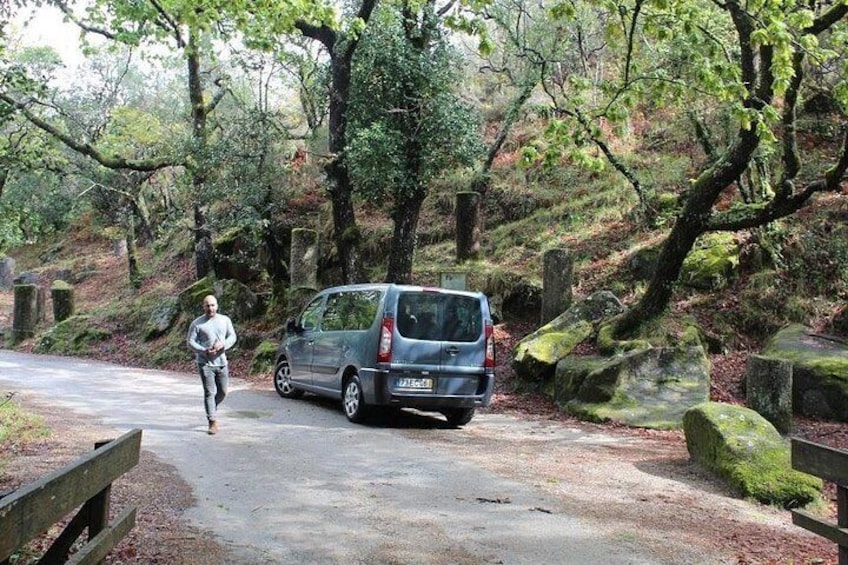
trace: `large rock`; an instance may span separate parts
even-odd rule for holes
[[[574,356],[563,359],[556,367],[555,388],[558,396],[557,403],[570,413],[582,418],[594,421],[615,421],[634,426],[662,429],[680,428],[686,410],[709,399],[710,364],[702,346],[681,346],[643,349],[608,358]]]
[[[157,338],[169,332],[180,317],[181,311],[178,297],[165,297],[157,303],[145,325],[144,332],[144,340],[149,341]]]
[[[67,355],[77,356],[90,354],[100,343],[109,339],[112,334],[110,330],[101,327],[89,316],[78,315],[72,316],[57,324],[39,336],[33,349],[35,353]]]
[[[764,355],[769,357],[789,360],[793,366],[793,389],[792,400],[794,412],[807,416],[848,422],[848,344],[840,338],[817,333],[801,325],[793,324],[781,330],[768,341],[764,349]]]
[[[230,317],[235,322],[240,322],[248,320],[261,314],[259,300],[249,287],[242,283],[236,280],[223,280],[215,282],[214,287],[219,304],[219,310]]]
[[[579,344],[593,333],[597,322],[623,312],[623,307],[618,299],[609,291],[601,291],[573,305],[561,315],[521,340],[516,347],[513,366],[518,378],[537,384],[543,384],[554,376],[555,368],[558,361],[566,356]]]
[[[245,321],[262,313],[260,300],[246,285],[236,280],[218,280],[210,276],[195,282],[180,293],[178,299],[180,309],[192,319],[203,314],[202,302],[205,296],[214,295],[217,299],[219,307],[219,312],[228,316],[235,322]]]
[[[714,290],[726,287],[735,274],[740,261],[741,247],[734,235],[729,233],[715,233],[702,236],[687,256],[681,270],[680,283],[693,288],[708,290]],[[629,258],[629,268],[634,277],[648,281],[652,276],[662,247],[656,245],[639,248]]]
[[[712,402],[706,402],[693,407],[686,412],[683,421],[688,452],[694,460],[724,479],[744,497],[751,497],[765,504],[778,504],[786,508],[803,506],[819,498],[823,482],[817,478],[791,469],[790,445],[767,420],[754,411],[741,406]]]

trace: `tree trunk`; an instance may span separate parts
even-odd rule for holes
[[[344,150],[346,145],[347,111],[349,102],[351,75],[351,60],[360,40],[354,36],[345,36],[326,26],[315,26],[298,20],[295,25],[306,36],[321,42],[330,54],[331,78],[328,124],[329,134],[328,144],[330,159],[325,168],[328,179],[334,226],[333,237],[341,262],[342,278],[345,283],[365,282],[359,251],[361,236],[356,221],[352,197],[352,185],[344,158]],[[363,0],[356,16],[361,22],[367,24],[378,0]]]
[[[195,225],[194,229],[195,239],[195,251],[196,279],[199,280],[205,277],[212,272],[212,254],[213,252],[211,234],[207,225],[205,215],[201,208],[199,203],[195,203],[194,208],[194,215]]]
[[[393,215],[394,232],[390,246],[386,281],[402,284],[408,284],[412,282],[412,265],[417,236],[417,227],[420,211],[423,201],[423,194],[406,200],[400,205],[396,206]]]
[[[142,282],[142,278],[138,264],[138,258],[135,231],[135,219],[133,215],[130,215],[127,222],[126,241],[129,282],[133,289],[137,290],[141,288]]]
[[[703,173],[692,186],[687,196],[684,208],[678,217],[663,247],[647,291],[636,305],[628,310],[617,323],[615,332],[618,337],[625,337],[633,333],[644,323],[661,315],[667,307],[684,261],[699,236],[705,231],[713,206],[724,189],[736,180],[745,169],[758,145],[757,129],[753,127],[748,130],[741,130],[736,142],[721,159]]]
[[[470,260],[476,260],[480,258],[480,244],[482,229],[481,196],[475,192],[458,192],[456,198],[456,259],[458,263]]]

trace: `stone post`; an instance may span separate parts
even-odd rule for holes
[[[8,290],[12,288],[14,282],[15,260],[10,257],[0,257],[0,290]]]
[[[318,241],[318,233],[314,230],[302,228],[293,228],[291,236],[290,275],[292,288],[306,288],[317,289]]]
[[[557,248],[546,251],[543,256],[543,282],[541,316],[540,322],[543,326],[561,314],[571,305],[572,297],[573,258],[567,249]]]
[[[480,244],[482,228],[481,195],[476,192],[459,192],[456,196],[456,257],[458,264],[467,260],[475,260],[480,258]]]
[[[113,255],[117,257],[122,258],[126,256],[128,251],[126,238],[116,239],[111,240]]]
[[[757,412],[774,425],[778,432],[785,435],[791,430],[792,420],[792,395],[793,371],[791,361],[753,355],[748,358],[746,380],[746,401],[749,407]]]
[[[19,284],[14,286],[13,326],[12,329],[12,344],[14,345],[34,336],[36,327],[38,322],[38,294],[39,287],[34,284]]]
[[[53,315],[55,324],[61,322],[73,315],[74,311],[74,291],[73,287],[64,281],[60,280],[55,280],[51,288],[51,295],[53,306]]]

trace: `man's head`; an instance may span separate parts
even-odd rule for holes
[[[204,311],[208,317],[213,317],[216,315],[218,308],[218,304],[216,299],[213,295],[209,295],[204,298],[203,303],[203,307]]]

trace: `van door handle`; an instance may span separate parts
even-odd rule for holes
[[[459,353],[459,348],[456,346],[451,345],[445,348],[446,353],[447,353],[451,355],[455,355]]]

